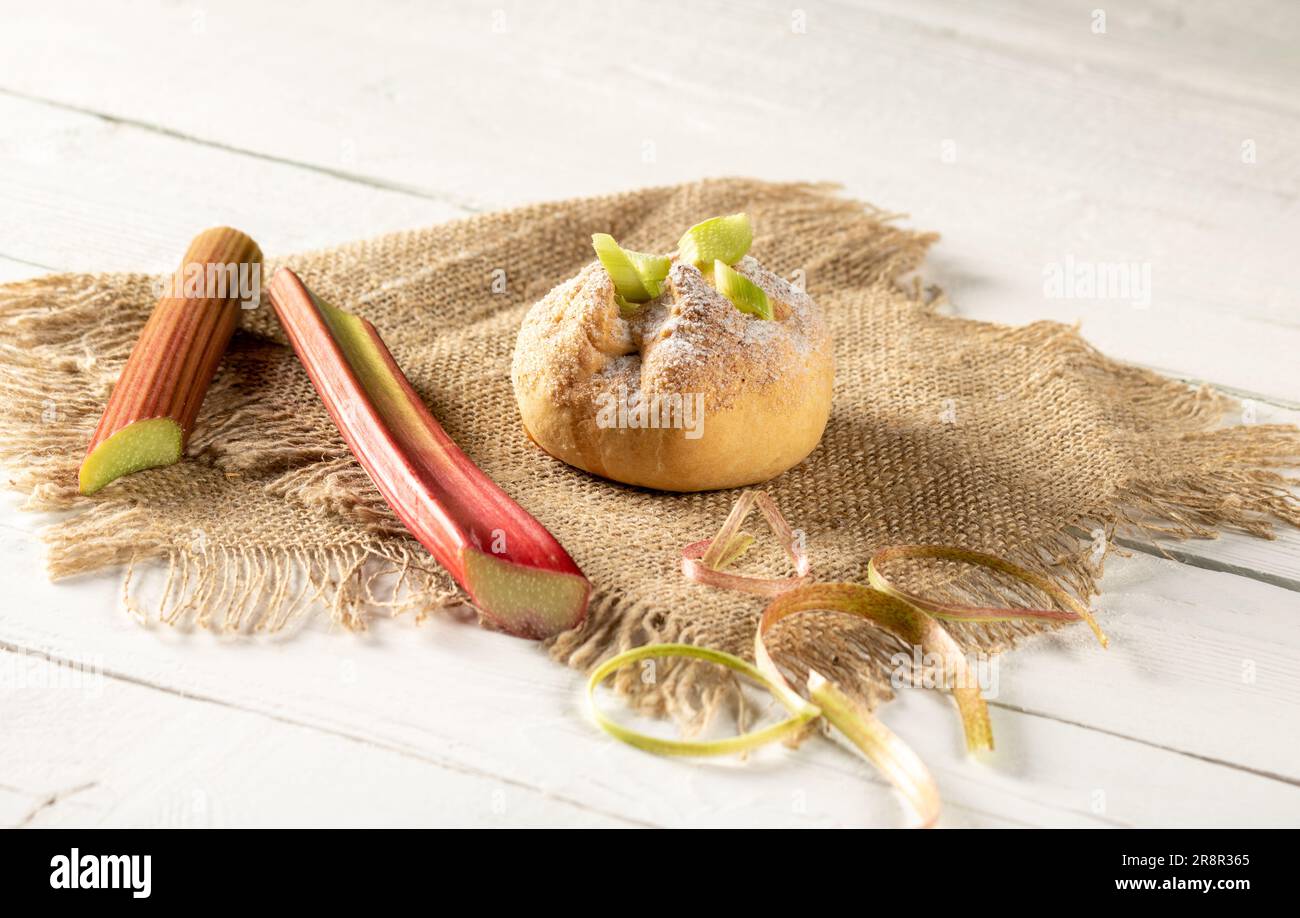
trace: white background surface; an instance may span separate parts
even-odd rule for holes
[[[436,12],[427,4],[144,2],[116,7],[88,2],[4,5],[0,55],[0,281],[60,270],[169,270],[198,228],[229,222],[279,254],[535,200],[727,174],[840,181],[852,193],[944,234],[925,275],[946,288],[959,315],[998,321],[1082,320],[1084,335],[1113,355],[1245,394],[1260,421],[1300,418],[1295,255],[1300,238],[1300,7],[1292,3],[1127,2],[1106,4],[1106,33],[1093,32],[1095,1],[948,2],[652,3],[478,3]],[[422,625],[384,620],[362,637],[316,627],[291,639],[244,641],[138,627],[118,608],[116,577],[47,584],[35,518],[7,497],[0,521],[0,825],[899,825],[907,820],[900,803],[869,767],[820,739],[796,753],[772,749],[739,764],[657,760],[599,735],[582,714],[579,675],[549,662],[537,647],[444,618]],[[1111,559],[1099,608],[1113,648],[1101,653],[1082,629],[1043,638],[1002,662],[993,716],[999,752],[980,763],[964,759],[950,702],[932,693],[908,692],[883,715],[930,763],[945,797],[944,826],[1300,824],[1300,539],[1287,532],[1275,543],[1232,537]],[[1044,297],[1043,266],[1065,260],[1150,263],[1152,303]],[[80,685],[54,660],[89,664],[102,674]]]

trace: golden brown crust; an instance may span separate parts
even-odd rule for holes
[[[621,315],[609,277],[596,261],[554,289],[530,310],[520,330],[511,374],[527,434],[546,451],[569,464],[617,481],[670,491],[697,491],[754,484],[776,476],[804,459],[819,442],[829,414],[833,376],[832,344],[815,304],[808,296],[746,256],[735,268],[765,289],[776,315],[770,322],[741,312],[689,264],[674,263],[663,294],[628,318]]]

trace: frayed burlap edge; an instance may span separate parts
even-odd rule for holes
[[[1163,540],[1209,540],[1230,529],[1272,541],[1278,523],[1300,529],[1300,500],[1295,489],[1297,479],[1274,470],[1295,467],[1300,460],[1300,427],[1282,424],[1222,427],[1224,415],[1241,407],[1239,401],[1206,385],[1192,386],[1107,357],[1080,337],[1079,328],[1045,320],[1018,328],[953,318],[987,330],[999,328],[1030,346],[1056,349],[1073,357],[1073,366],[1106,380],[1110,388],[1163,413],[1199,451],[1205,465],[1197,474],[1157,484],[1134,479],[1117,493],[1086,508],[1050,536],[1002,553],[1006,560],[1044,575],[1088,604],[1097,595],[1107,556],[1129,554],[1118,546],[1117,539],[1141,540],[1166,557]],[[690,660],[661,665],[654,685],[646,686],[642,672],[630,665],[611,677],[611,685],[643,714],[674,717],[695,734],[725,711],[743,720],[746,703],[730,673]],[[555,637],[548,648],[555,659],[586,673],[607,657],[648,643],[693,642],[689,629],[666,627],[654,604],[628,602],[618,595],[597,592],[585,625]],[[798,657],[777,655],[777,661],[800,685],[811,669],[852,684],[854,694],[871,708],[892,698],[890,657],[903,646],[881,631],[866,641],[842,640],[821,654],[804,644]],[[946,599],[976,605],[1020,604],[1033,607],[1053,606],[1049,596],[986,571],[968,568],[949,578],[930,582]],[[944,623],[965,651],[995,654],[1013,649],[1026,639],[1063,626],[1026,620],[982,624]],[[933,313],[946,301],[942,291],[912,278],[906,292],[922,311]],[[867,664],[875,678],[859,678],[845,667],[846,652],[852,666]],[[890,277],[902,290],[901,274]],[[863,546],[865,554],[883,546]]]
[[[122,605],[137,621],[231,632],[281,632],[319,613],[347,630],[363,630],[374,612],[425,614],[464,605],[465,597],[418,543],[377,510],[349,481],[370,483],[345,450],[329,464],[339,475],[328,483],[306,480],[277,486],[282,497],[299,488],[322,488],[338,494],[333,498],[363,520],[374,517],[365,537],[336,546],[288,549],[212,546],[162,530],[149,505],[102,503],[83,498],[76,489],[76,469],[87,443],[85,433],[62,422],[66,416],[100,410],[116,377],[116,367],[106,367],[98,389],[88,391],[80,374],[95,373],[103,353],[120,353],[134,342],[134,325],[87,322],[87,314],[115,305],[123,282],[137,285],[146,298],[158,279],[150,275],[54,275],[0,287],[0,399],[13,407],[30,401],[33,390],[43,393],[38,423],[14,410],[0,416],[0,459],[9,489],[28,495],[23,509],[69,513],[43,531],[49,576],[55,581],[116,567],[122,569]],[[248,400],[224,418],[199,423],[187,453],[202,452],[208,442],[218,438],[241,411],[284,431],[281,450],[287,455],[294,450],[293,417],[281,408]],[[191,454],[184,474],[200,478],[219,474]],[[145,597],[140,589],[140,572],[148,567],[163,575]],[[314,457],[328,456],[332,448],[317,443],[307,447]],[[75,355],[50,360],[53,347]],[[213,393],[228,382],[218,376]]]
[[[124,604],[141,621],[188,622],[219,630],[277,632],[317,611],[347,629],[363,629],[371,612],[424,614],[464,603],[464,597],[418,545],[393,530],[390,518],[347,485],[365,475],[344,455],[338,455],[328,475],[314,468],[315,481],[290,485],[338,490],[343,512],[362,522],[371,536],[337,546],[285,550],[181,545],[168,536],[144,541],[118,534],[150,529],[147,508],[90,505],[64,480],[85,446],[81,433],[57,422],[59,413],[83,400],[101,406],[114,380],[106,369],[98,389],[89,392],[77,375],[96,370],[98,355],[130,348],[128,326],[85,322],[83,313],[103,307],[126,281],[151,290],[152,276],[58,275],[0,287],[0,396],[12,405],[29,401],[32,389],[47,393],[48,423],[38,425],[9,411],[0,420],[0,457],[11,487],[28,494],[31,509],[80,511],[46,533],[54,579],[123,565]],[[1046,321],[1015,329],[967,321],[973,329],[1016,336],[1018,343],[1070,355],[1073,367],[1096,376],[1101,384],[1167,415],[1204,459],[1198,472],[1172,482],[1130,481],[1116,493],[1101,497],[1047,539],[1011,548],[1008,560],[1045,573],[1085,600],[1096,594],[1105,556],[1117,537],[1212,538],[1225,528],[1269,538],[1277,521],[1300,527],[1300,505],[1288,479],[1275,469],[1293,465],[1300,452],[1300,431],[1290,426],[1217,427],[1233,400],[1206,387],[1194,388],[1104,357],[1068,327]],[[548,643],[551,656],[585,672],[609,654],[650,642],[693,640],[689,628],[667,625],[653,603],[597,588],[586,623]],[[648,687],[628,671],[615,678],[616,689],[636,696],[643,710],[668,713],[698,725],[737,698],[734,681],[703,666],[666,667],[657,683]],[[891,228],[875,267],[880,279],[895,284],[916,267],[935,236]],[[1014,622],[951,628],[968,648],[997,653],[1042,628]],[[822,660],[815,653],[787,663],[796,675],[810,667],[847,677],[842,651],[882,666],[889,640],[839,645]],[[166,580],[148,604],[133,592],[137,569],[147,561],[161,564]],[[1007,595],[1004,582],[968,573],[953,587],[966,596]],[[287,429],[294,422],[275,407],[251,404],[241,408]],[[942,298],[913,281],[910,291],[918,310],[933,312]],[[886,683],[859,678],[857,688],[870,704],[889,695]],[[56,362],[26,334],[38,326],[41,344],[60,346],[62,357]],[[1096,531],[1106,534],[1098,555]]]

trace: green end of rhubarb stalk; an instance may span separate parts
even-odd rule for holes
[[[714,262],[713,268],[715,288],[727,298],[741,311],[765,320],[773,320],[773,312],[770,301],[763,289],[748,278],[739,273],[719,259]]]
[[[632,746],[657,754],[680,756],[714,756],[742,753],[797,734],[820,714],[820,710],[746,661],[731,654],[695,645],[666,643],[644,645],[619,654],[601,663],[590,675],[587,688],[589,710],[596,723],[610,735]],[[670,739],[637,731],[623,725],[605,713],[597,704],[596,690],[603,681],[624,666],[660,657],[682,657],[716,663],[752,680],[775,696],[792,716],[764,728],[725,738],[708,740],[688,740]]]
[[[84,461],[79,471],[79,487],[82,494],[93,494],[119,477],[146,469],[174,464],[180,460],[183,440],[181,426],[172,418],[155,418],[135,422],[118,431],[98,445]]]
[[[254,240],[230,227],[217,227],[198,234],[192,241],[166,294],[160,297],[138,337],[88,445],[79,476],[80,492],[90,495],[121,476],[144,469],[177,463],[213,376],[239,321],[242,296],[226,283],[214,283],[213,267],[223,270],[219,276],[226,279],[225,269],[260,265],[262,254]],[[191,284],[197,269],[207,283]]]
[[[520,564],[468,547],[464,551],[464,585],[477,606],[490,612],[490,616],[512,634],[532,638],[548,637],[573,626],[581,617],[586,604],[589,586],[582,577]]]
[[[913,750],[859,702],[847,695],[815,671],[810,670],[807,682],[810,699],[819,707],[824,718],[835,727],[874,764],[878,767],[913,806],[919,818],[919,826],[925,828],[934,826],[940,814],[941,804],[938,787],[925,764]]]
[[[670,258],[645,254],[622,248],[611,235],[601,233],[592,235],[593,246],[602,265],[615,285],[616,295],[629,304],[645,303],[660,295],[662,282],[666,277],[670,267]]]
[[[694,264],[703,271],[708,270],[718,260],[732,266],[747,254],[752,243],[752,228],[748,215],[743,212],[733,215],[713,218],[697,224],[689,229],[679,240],[678,247],[680,260]]]

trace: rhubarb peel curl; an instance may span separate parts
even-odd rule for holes
[[[682,571],[688,579],[705,585],[773,597],[759,619],[754,642],[755,665],[720,651],[683,644],[646,645],[608,658],[592,674],[587,685],[590,708],[598,725],[620,740],[646,750],[671,755],[715,755],[752,749],[791,733],[819,717],[836,730],[882,772],[910,803],[922,828],[935,825],[940,812],[940,795],[933,777],[916,753],[859,701],[814,670],[808,670],[805,699],[789,682],[766,644],[770,632],[781,621],[804,612],[829,611],[860,617],[938,660],[942,688],[948,690],[957,704],[969,752],[993,750],[991,721],[974,672],[959,646],[937,619],[976,622],[1023,620],[1049,622],[1086,621],[1104,648],[1109,642],[1086,606],[1045,577],[992,555],[952,546],[914,545],[896,546],[876,552],[868,562],[869,586],[852,583],[806,583],[811,564],[802,543],[767,493],[746,491],[739,498],[714,538],[692,543],[682,550]],[[601,713],[595,702],[595,689],[605,678],[630,662],[661,656],[688,657],[718,663],[745,675],[776,697],[793,716],[774,725],[721,740],[698,741],[662,739],[627,728]],[[935,601],[895,586],[881,571],[882,564],[898,559],[928,559],[960,562],[995,571],[1049,594],[1064,609],[988,608]],[[794,565],[795,575],[779,579],[761,578],[724,571],[750,547],[754,537],[739,531],[745,518],[755,506],[761,510]]]

